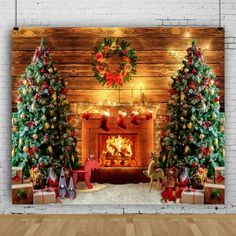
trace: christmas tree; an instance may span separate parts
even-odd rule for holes
[[[66,96],[67,92],[65,79],[60,76],[51,59],[49,49],[45,47],[44,41],[41,39],[41,45],[35,51],[30,65],[26,68],[25,73],[21,75],[22,81],[18,90],[17,107],[17,113],[13,114],[12,123],[12,166],[22,166],[25,177],[29,175],[31,168],[37,168],[43,175],[46,178],[48,174],[48,167],[53,167],[58,175],[62,166],[67,167],[77,167],[78,159],[77,154],[75,149],[76,145],[75,129],[71,126],[69,122],[71,118],[69,105]]]
[[[202,50],[195,45],[194,41],[191,47],[187,49],[187,54],[182,62],[183,64],[182,68],[178,70],[176,75],[172,77],[171,94],[171,98],[167,106],[167,115],[169,123],[161,135],[161,144],[162,150],[160,154],[160,161],[163,168],[168,167],[176,167],[181,171],[185,167],[189,168],[190,179],[193,179],[195,174],[202,168],[206,168],[208,177],[214,176],[214,167],[219,166],[224,166],[224,158],[225,154],[224,147],[224,114],[220,112],[219,91],[215,83],[215,76],[212,72],[210,67],[206,63]]]

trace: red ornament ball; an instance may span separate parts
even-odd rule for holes
[[[196,163],[195,161],[192,165],[193,168],[196,168],[198,165],[197,161]]]
[[[39,167],[43,169],[45,166],[44,162],[41,162],[39,165]]]

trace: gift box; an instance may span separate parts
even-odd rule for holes
[[[31,183],[27,183],[29,184],[22,184],[12,185],[12,203],[15,204],[32,204],[33,202],[33,184]]]
[[[225,168],[223,167],[215,167],[215,183],[220,184],[224,184],[225,182],[225,177],[224,172]]]
[[[206,183],[214,184],[215,183],[214,178],[206,178]]]
[[[204,202],[207,204],[224,204],[224,198],[225,200],[224,194],[225,196],[225,186],[220,184],[213,184],[205,183],[204,188]]]
[[[22,184],[23,180],[23,168],[21,167],[12,167],[12,185],[18,184]]]
[[[43,204],[56,203],[56,193],[52,190],[40,189],[42,190],[38,190],[34,191],[33,196],[33,204]]]
[[[203,190],[193,189],[187,189],[183,190],[183,191],[181,195],[181,203],[196,204],[204,204],[204,192]]]

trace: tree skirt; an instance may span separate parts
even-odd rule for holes
[[[138,204],[161,204],[161,198],[160,191],[156,191],[155,184],[150,193],[149,190],[149,183],[140,183],[138,184],[130,184],[118,185],[110,184],[106,184],[104,189],[104,185],[94,184],[95,188],[100,190],[98,191],[93,191],[85,192],[77,190],[77,195],[74,200],[64,199],[60,200],[62,204],[127,204],[131,205]]]

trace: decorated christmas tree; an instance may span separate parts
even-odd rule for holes
[[[12,123],[12,166],[23,166],[24,176],[29,176],[30,170],[36,168],[40,172],[44,179],[48,176],[48,167],[53,167],[58,175],[62,166],[67,167],[77,167],[78,159],[77,154],[75,149],[77,141],[75,135],[75,130],[69,122],[71,118],[69,105],[66,96],[67,92],[65,79],[60,76],[51,59],[49,49],[45,47],[44,41],[41,39],[41,45],[35,51],[30,65],[26,68],[25,73],[21,75],[22,81],[18,90],[17,107],[17,113],[13,114]]]
[[[220,112],[219,91],[215,83],[215,76],[212,72],[210,67],[206,64],[202,50],[195,45],[194,41],[191,47],[187,49],[187,54],[182,62],[183,64],[182,68],[178,70],[176,75],[172,77],[171,94],[171,98],[167,106],[168,123],[167,128],[161,133],[161,144],[162,150],[160,154],[160,161],[163,168],[168,167],[177,167],[181,172],[184,167],[188,167],[190,179],[193,180],[198,171],[206,168],[208,177],[214,176],[214,167],[219,166],[224,166],[224,158],[225,154],[224,147],[224,114]]]

